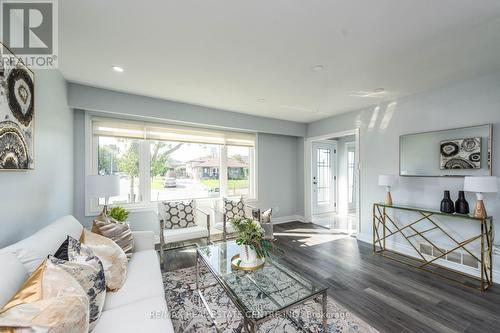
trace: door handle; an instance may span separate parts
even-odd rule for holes
[[[313,184],[316,185],[318,183],[314,181]]]

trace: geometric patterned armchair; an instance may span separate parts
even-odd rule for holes
[[[216,221],[215,228],[223,231],[223,239],[226,240],[228,235],[234,233],[235,231],[231,224],[229,222],[232,218],[236,217],[247,218],[253,218],[259,221],[260,219],[260,209],[245,203],[242,197],[238,200],[233,200],[225,198],[215,203],[214,211],[216,216],[218,215],[219,217]]]
[[[180,201],[162,201],[158,202],[158,216],[160,227],[160,250],[162,265],[164,262],[164,248],[172,249],[185,246],[184,242],[206,238],[207,244],[210,242],[210,215],[197,207],[195,200],[186,202]]]

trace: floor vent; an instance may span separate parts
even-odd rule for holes
[[[473,256],[467,253],[463,253],[456,251],[454,251],[440,258],[442,260],[446,260],[455,263],[467,266],[478,269],[479,263]],[[439,257],[448,250],[441,248],[435,247],[429,244],[425,243],[419,243],[419,248],[421,253],[428,256],[435,257]]]

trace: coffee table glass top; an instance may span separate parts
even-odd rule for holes
[[[243,271],[231,267],[231,259],[240,252],[239,246],[231,241],[198,248],[198,253],[214,276],[227,292],[229,297],[245,312],[245,317],[259,320],[277,311],[281,311],[289,307],[302,302],[307,299],[312,298],[324,292],[327,288],[310,280],[306,277],[282,264],[279,258],[267,258],[263,268],[253,271]]]

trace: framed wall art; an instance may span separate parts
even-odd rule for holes
[[[451,169],[481,169],[481,137],[476,137],[474,138],[467,138],[441,141],[440,146],[440,170]]]
[[[7,47],[0,43],[0,145],[0,170],[27,170],[34,169],[34,116],[35,112],[34,97],[34,73],[21,62]]]

